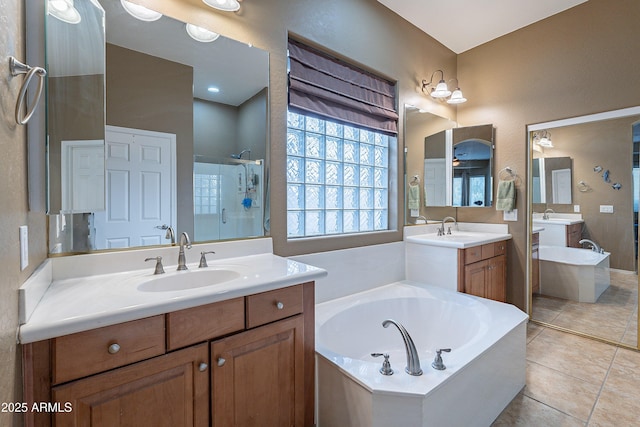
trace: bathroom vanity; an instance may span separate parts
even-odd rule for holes
[[[132,302],[135,298],[116,286],[108,274],[98,278],[54,280],[26,324],[21,327],[24,370],[24,395],[27,402],[52,402],[60,410],[27,414],[27,425],[92,426],[137,425],[205,426],[254,425],[256,418],[264,425],[314,425],[314,279],[327,275],[324,270],[268,254],[222,260],[226,266],[251,265],[251,271],[237,279],[189,290],[149,292],[148,303]],[[82,295],[55,313],[50,310],[71,287],[74,292],[101,293],[102,298],[94,302],[93,310],[104,312],[100,315],[89,315],[90,311],[76,305],[86,297]],[[142,273],[115,273],[115,280],[126,284]],[[167,278],[198,274],[197,265],[189,265],[190,272],[168,272]],[[130,321],[112,323],[119,312],[129,312]],[[48,310],[51,320],[49,325],[39,324],[44,315],[39,311]],[[90,289],[102,281],[101,288],[112,286],[108,291]],[[143,284],[154,279],[150,273],[144,273]],[[74,316],[85,317],[84,327],[74,320]],[[159,303],[161,293],[165,293],[168,303]],[[213,271],[222,267],[215,262],[209,264]],[[59,332],[80,329],[72,334]]]
[[[533,214],[533,223],[534,227],[540,227],[539,242],[542,245],[573,247],[579,248],[583,246],[579,243],[582,237],[582,230],[584,223],[581,214],[564,214],[552,213],[547,219],[543,219],[541,214]]]
[[[437,230],[440,226],[436,224],[421,226],[405,227],[406,257],[406,275],[408,279],[503,302],[506,302],[506,288],[507,242],[511,237],[505,224],[485,224],[459,223],[457,231],[454,225],[448,222],[447,227],[451,226],[451,234],[438,235]]]

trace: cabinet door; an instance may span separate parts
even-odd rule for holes
[[[532,293],[536,294],[540,292],[539,288],[540,278],[539,280],[540,275],[539,246],[536,244],[532,246],[532,260],[531,265],[532,271],[531,278],[532,276],[531,282],[532,281],[531,285]]]
[[[488,259],[486,285],[486,298],[492,299],[497,301],[504,302],[506,301],[506,257],[503,255]]]
[[[303,325],[303,315],[297,316],[256,328],[212,343],[211,348],[212,419],[214,427],[275,426],[296,426],[303,427],[305,392],[304,388]]]
[[[482,261],[471,264],[465,266],[464,283],[464,292],[475,296],[486,297],[485,291],[486,283],[486,277],[487,261]]]
[[[71,412],[59,412],[55,414],[55,426],[165,426],[169,427],[182,426],[207,426],[209,422],[208,394],[209,390],[208,361],[208,344],[203,344],[116,369],[112,371],[78,380],[53,388],[53,398],[64,410],[66,402],[70,402]]]

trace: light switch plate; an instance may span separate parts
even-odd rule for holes
[[[614,213],[614,209],[613,205],[600,205],[600,213]]]
[[[574,205],[574,213],[580,213],[580,205]]]
[[[19,226],[20,253],[20,267],[23,271],[28,265],[28,253],[29,255],[28,246],[28,226],[24,225],[25,226]]]
[[[503,216],[503,220],[506,221],[517,221],[517,209],[513,209],[512,211],[504,211]]]

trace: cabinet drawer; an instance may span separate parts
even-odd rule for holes
[[[494,252],[493,256],[497,256],[506,254],[506,241],[501,241],[493,243],[494,247]]]
[[[301,285],[297,285],[290,287],[270,291],[246,297],[246,324],[247,328],[251,328],[291,316],[303,312],[303,290]]]
[[[482,260],[482,246],[477,246],[469,248],[468,248],[464,250],[464,263],[465,265],[473,263]]]
[[[55,338],[53,342],[53,383],[57,384],[114,368],[159,355],[165,353],[165,344],[164,315],[152,317]]]
[[[535,232],[537,233],[532,233],[532,239],[531,241],[532,245],[540,244],[539,243],[539,233]]]
[[[168,350],[172,350],[232,333],[243,330],[245,325],[244,307],[244,297],[233,299],[178,311],[167,314],[167,344]]]

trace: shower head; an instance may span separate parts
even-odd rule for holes
[[[250,156],[251,151],[250,149],[246,149],[237,154],[231,154],[231,156],[229,157],[236,159],[241,159],[244,153],[249,153]]]

